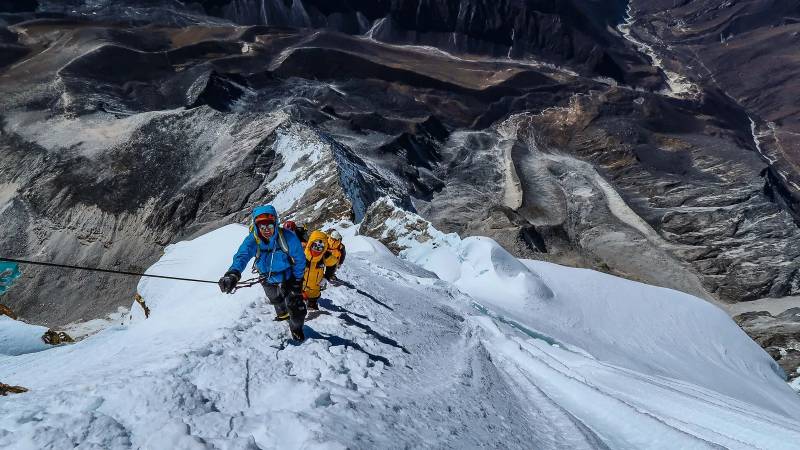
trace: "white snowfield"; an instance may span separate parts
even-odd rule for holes
[[[356,287],[329,287],[306,326],[307,340],[300,345],[287,340],[287,324],[271,321],[273,314],[259,286],[223,296],[215,285],[143,278],[138,288],[153,312],[147,321],[135,304],[132,319],[71,345],[0,358],[0,382],[28,387],[29,393],[0,397],[0,449],[94,448],[195,449],[380,448],[685,449],[689,448],[792,449],[800,443],[800,399],[782,379],[774,362],[721,311],[694,297],[593,272],[516,259],[487,238],[433,240],[405,251],[401,260],[375,240],[355,235],[353,226],[345,231],[349,257],[339,276]],[[232,224],[189,242],[175,243],[149,272],[214,280],[224,273],[247,228]],[[11,337],[11,323],[2,322],[1,331]]]

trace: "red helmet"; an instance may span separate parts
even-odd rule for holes
[[[290,220],[288,220],[283,222],[283,228],[290,231],[294,232],[297,230],[297,226],[295,222]]]
[[[276,219],[274,215],[268,213],[264,213],[259,215],[254,218],[254,224],[258,224],[262,222],[270,223],[274,223]]]

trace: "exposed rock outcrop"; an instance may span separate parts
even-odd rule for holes
[[[46,332],[42,337],[43,342],[49,345],[59,345],[69,343],[74,343],[74,339],[66,333],[62,331],[57,331],[51,329]]]
[[[0,382],[0,396],[6,396],[10,394],[16,394],[23,393],[29,390],[21,386],[8,385]]]
[[[17,320],[17,317],[15,313],[8,307],[6,305],[0,304],[0,315],[4,315],[9,317],[12,319]]]
[[[372,203],[359,226],[359,233],[379,240],[396,255],[411,247],[415,243],[424,243],[434,239],[434,234],[438,237],[441,233],[432,227],[431,223],[417,215],[406,211],[396,206],[394,202],[388,197],[384,197]]]
[[[637,36],[649,44],[685,78],[707,89],[720,89],[753,117],[753,139],[757,141],[758,150],[769,165],[770,186],[773,193],[800,223],[800,123],[800,104],[797,100],[800,93],[800,64],[796,56],[800,26],[800,6],[795,2],[777,2],[770,0],[758,0],[746,2],[722,2],[711,0],[676,3],[662,0],[632,0],[632,14],[637,20]]]
[[[734,319],[748,334],[752,338],[769,352],[786,373],[790,381],[800,376],[800,328],[800,308],[794,307],[774,316],[766,311],[750,312],[738,315]]]

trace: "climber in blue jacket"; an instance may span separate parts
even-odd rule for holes
[[[254,268],[259,274],[261,283],[270,302],[275,307],[276,315],[275,320],[289,320],[289,325],[293,338],[301,341],[305,338],[302,330],[307,311],[302,296],[302,282],[306,264],[304,250],[299,239],[291,231],[281,229],[276,209],[269,204],[253,209],[250,232],[234,255],[232,265],[219,282],[220,289],[226,293],[231,293],[241,278],[241,274],[251,259],[255,257]]]

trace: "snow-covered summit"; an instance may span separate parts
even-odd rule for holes
[[[143,279],[138,288],[153,313],[147,320],[135,304],[131,319],[75,344],[14,356],[0,356],[0,381],[26,387],[30,392],[0,399],[0,447],[7,448],[312,448],[473,447],[516,448],[792,448],[800,439],[800,400],[782,380],[774,362],[723,313],[695,297],[594,272],[539,262],[517,260],[490,239],[437,234],[421,243],[410,243],[400,259],[374,238],[356,235],[357,227],[343,229],[349,256],[340,276],[354,287],[331,287],[324,293],[319,314],[312,313],[306,329],[307,341],[298,345],[287,340],[286,324],[271,322],[271,309],[258,286],[225,296],[215,286],[157,279]],[[231,224],[193,240],[172,245],[148,272],[214,280],[223,272],[247,228]]]

